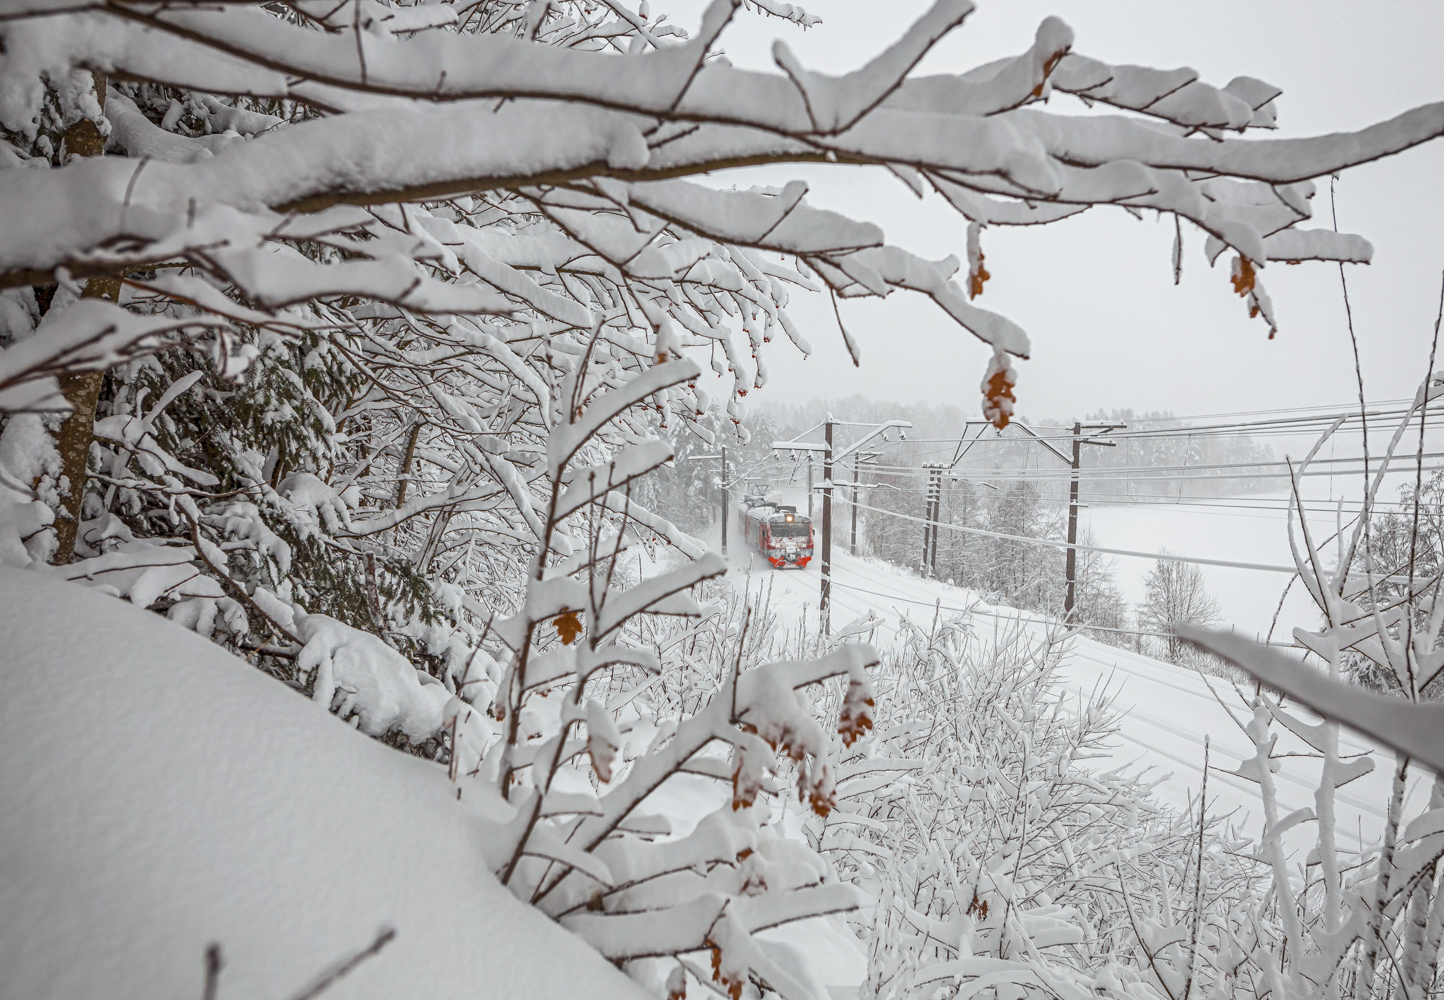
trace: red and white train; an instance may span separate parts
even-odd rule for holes
[[[797,512],[795,507],[782,505],[769,501],[748,499],[749,503],[743,518],[743,532],[746,545],[759,552],[777,569],[793,566],[805,569],[813,555],[814,547],[813,525],[810,518]]]

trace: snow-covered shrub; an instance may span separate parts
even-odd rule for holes
[[[788,997],[815,995],[815,990],[755,943],[754,932],[804,917],[852,909],[859,899],[810,851],[777,835],[761,795],[784,772],[777,755],[789,760],[797,795],[815,814],[824,815],[835,806],[834,746],[853,741],[855,725],[830,737],[815,716],[806,689],[834,677],[847,677],[860,723],[867,724],[869,681],[863,669],[877,660],[869,647],[853,644],[816,659],[749,664],[743,635],[731,671],[709,685],[693,708],[663,721],[642,752],[626,759],[626,734],[613,718],[638,692],[604,702],[593,695],[611,689],[610,675],[663,672],[664,661],[627,629],[639,615],[700,616],[703,608],[686,592],[726,567],[710,552],[625,588],[613,587],[630,528],[606,514],[628,511],[627,483],[668,458],[648,441],[622,449],[603,465],[583,465],[592,438],[629,406],[698,372],[690,361],[668,361],[621,387],[582,399],[583,367],[561,386],[567,409],[549,439],[545,460],[548,493],[542,540],[517,614],[491,622],[491,630],[512,653],[489,708],[502,733],[492,744],[452,743],[451,753],[460,795],[474,776],[498,800],[502,816],[484,849],[505,883],[620,963],[711,950],[714,978],[736,998],[754,975]],[[694,773],[731,783],[732,795],[685,837],[656,842],[671,830],[665,817],[645,812],[650,798],[672,775]]]
[[[60,461],[51,435],[39,414],[20,414],[10,418],[0,436],[0,560],[12,566],[46,562],[54,549],[54,508],[59,506],[59,481],[62,475]]]
[[[1256,694],[1246,731],[1257,751],[1240,771],[1259,783],[1266,826],[1257,854],[1270,867],[1272,908],[1266,932],[1254,935],[1251,963],[1268,975],[1269,990],[1286,997],[1423,997],[1438,992],[1440,948],[1444,937],[1444,888],[1440,882],[1444,841],[1444,708],[1429,701],[1444,661],[1444,603],[1440,599],[1435,528],[1424,490],[1422,409],[1444,390],[1444,375],[1432,374],[1425,380],[1377,459],[1360,514],[1323,537],[1307,518],[1295,480],[1296,524],[1291,516],[1290,531],[1298,577],[1319,611],[1320,627],[1294,629],[1293,636],[1311,657],[1303,663],[1243,638],[1178,624],[1177,632],[1325,717],[1320,723],[1303,719],[1267,691]],[[1340,754],[1339,723],[1348,724],[1396,752],[1382,840],[1376,849],[1355,855],[1340,848],[1336,826],[1337,789],[1374,769],[1373,754],[1349,757]],[[1314,806],[1281,816],[1273,779],[1275,726],[1283,726],[1305,742],[1322,763]],[[1379,494],[1388,471],[1411,467],[1416,475],[1402,514],[1380,511]],[[1290,866],[1283,843],[1284,832],[1299,824],[1313,824],[1317,838],[1301,872]],[[1432,773],[1432,787],[1420,809],[1409,811],[1409,792],[1421,770]],[[1334,424],[1295,468],[1296,477],[1304,472],[1340,424]],[[1418,448],[1412,457],[1399,450],[1418,420]],[[1349,674],[1368,682],[1368,688],[1350,682]]]
[[[1087,762],[1102,754],[1118,722],[1105,695],[1077,703],[1063,696],[1056,675],[1061,647],[1051,639],[1031,640],[1016,625],[979,635],[961,618],[923,628],[909,624],[881,668],[876,731],[839,757],[839,809],[807,825],[813,843],[851,880],[877,901],[867,919],[855,918],[868,941],[869,973],[862,997],[967,996],[987,988],[1015,998],[1041,991],[1060,996],[1183,997],[1190,976],[1204,995],[1249,995],[1230,966],[1235,940],[1259,903],[1258,879],[1214,818],[1177,814],[1153,801],[1142,778],[1098,770]]]

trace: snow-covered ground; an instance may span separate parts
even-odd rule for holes
[[[1254,495],[1208,506],[1158,503],[1117,505],[1089,504],[1079,519],[1090,528],[1096,545],[1147,552],[1168,552],[1215,559],[1289,566],[1294,565],[1288,542],[1286,513],[1282,505],[1285,492]],[[1289,578],[1288,574],[1205,565],[1199,567],[1209,592],[1218,601],[1225,623],[1260,639],[1267,634]],[[1121,592],[1130,605],[1144,600],[1144,579],[1155,564],[1152,560],[1130,557],[1112,557]],[[1303,589],[1295,584],[1290,590],[1274,635],[1287,640],[1293,626],[1316,627],[1314,608]]]
[[[198,996],[203,979],[202,955],[212,941],[224,950],[221,996],[289,996],[393,927],[398,936],[329,991],[336,997],[458,995],[485,984],[490,995],[513,997],[639,997],[640,989],[585,945],[506,893],[486,868],[478,840],[486,802],[457,797],[443,770],[365,737],[193,633],[104,595],[34,573],[0,569],[0,647],[6,651],[0,678],[0,874],[0,995]],[[1064,661],[1063,684],[1082,698],[1107,689],[1124,713],[1111,764],[1150,769],[1162,801],[1187,808],[1201,785],[1204,737],[1212,739],[1209,805],[1257,834],[1260,810],[1253,783],[1226,773],[1251,753],[1243,735],[1244,695],[1220,681],[1087,639],[1073,638]],[[1047,626],[1034,617],[978,603],[974,594],[840,551],[835,558],[833,626],[871,614],[881,617],[877,640],[887,642],[902,615],[926,625],[935,612],[970,611],[980,633],[1017,622],[1039,637]],[[769,931],[770,940],[796,949],[834,996],[847,996],[866,970],[857,940],[833,917]],[[732,535],[731,577],[755,595],[765,587],[784,624],[817,614],[818,571],[777,571],[749,554]],[[1381,753],[1375,771],[1341,789],[1338,830],[1343,847],[1373,840],[1380,828],[1391,763]],[[723,793],[715,785],[691,779],[672,783],[655,804],[680,820],[710,811]],[[1284,756],[1278,779],[1283,812],[1312,805],[1314,769],[1306,759]],[[1304,750],[1284,733],[1276,754]],[[1346,736],[1345,752],[1367,749]]]
[[[510,1000],[642,998],[645,992],[581,941],[510,895],[489,872],[478,843],[480,802],[458,801],[444,769],[377,743],[192,632],[104,594],[30,572],[0,568],[0,920],[0,997],[201,998],[204,950],[215,941],[223,952],[218,996],[231,1000],[296,997],[328,969],[371,944],[386,927],[396,938],[327,991],[326,998],[502,996]]]
[[[1161,779],[1154,792],[1161,801],[1185,809],[1195,800],[1202,782],[1205,736],[1212,745],[1208,797],[1212,814],[1233,814],[1241,829],[1256,836],[1262,829],[1262,811],[1255,782],[1230,774],[1254,749],[1240,727],[1249,716],[1246,693],[1219,679],[1080,636],[1070,640],[1062,671],[1065,688],[1085,698],[1102,689],[1116,695],[1115,707],[1124,712],[1113,759],[1099,766],[1131,766]],[[1038,616],[983,604],[974,592],[919,577],[880,561],[849,556],[844,547],[834,553],[833,629],[871,612],[882,617],[877,641],[886,643],[902,615],[926,627],[939,604],[944,612],[972,611],[974,627],[981,633],[1018,621],[1040,638],[1047,628]],[[1339,790],[1338,834],[1342,849],[1375,842],[1382,828],[1392,772],[1392,756],[1345,731],[1341,748],[1346,754],[1375,749],[1376,769]],[[734,533],[729,539],[733,579],[760,594],[770,583],[771,603],[785,622],[807,613],[815,624],[820,584],[819,562],[814,561],[807,570],[774,570],[759,556],[751,556]],[[1290,563],[1281,514],[1276,521],[1243,531],[1226,527],[1213,536],[1192,535],[1190,551],[1209,556]],[[1305,757],[1283,757],[1277,779],[1282,812],[1314,805],[1316,763]],[[1154,518],[1124,539],[1098,535],[1102,543],[1145,549],[1183,527],[1184,518],[1117,507],[1121,517],[1136,518],[1141,512]],[[1308,753],[1308,748],[1280,726],[1277,754]],[[1287,576],[1270,573],[1273,592],[1263,630]],[[1302,848],[1313,835],[1304,827],[1290,843]],[[1283,552],[1263,548],[1276,531]],[[1308,711],[1297,710],[1306,721],[1317,721]]]

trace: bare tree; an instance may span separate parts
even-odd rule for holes
[[[1166,558],[1168,552],[1164,550],[1165,558],[1160,558],[1145,579],[1145,598],[1136,611],[1140,631],[1171,633],[1173,623],[1182,622],[1199,627],[1210,627],[1218,624],[1223,618],[1217,602],[1207,591],[1202,573],[1197,566]],[[1165,646],[1165,656],[1170,662],[1181,663],[1191,655],[1189,644],[1170,636],[1159,641]]]
[[[1098,552],[1080,551],[1078,555],[1075,610],[1076,620],[1095,629],[1088,632],[1090,637],[1112,645],[1137,648],[1139,637],[1129,634],[1129,606],[1118,584],[1114,561]],[[1097,542],[1089,526],[1085,525],[1079,531],[1079,542],[1094,546]],[[1061,584],[1057,589],[1056,606],[1061,606]]]

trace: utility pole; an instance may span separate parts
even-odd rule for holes
[[[860,480],[860,473],[861,465],[865,462],[872,462],[882,454],[876,450],[866,452],[855,452],[851,491],[851,514],[850,555],[857,556],[858,508],[859,493],[862,487]]]
[[[993,426],[990,421],[972,422],[964,422],[963,433],[950,463],[923,463],[923,468],[929,469],[929,482],[927,487],[924,525],[922,571],[926,576],[936,572],[936,559],[938,539],[940,532],[940,505],[944,479],[959,479],[953,471],[987,429]],[[978,426],[978,432],[971,441],[967,441],[967,430],[973,426]],[[991,484],[981,484],[996,490]]]
[[[1072,456],[1066,454],[1021,421],[1013,420],[1008,425],[1028,435],[1070,467],[1069,513],[1065,573],[1065,622],[1070,618],[1076,602],[1076,553],[1082,444],[1115,447],[1116,442],[1095,440],[1094,436],[1125,429],[1128,425],[1120,423],[1074,423],[1072,430]],[[924,535],[922,568],[925,573],[935,571],[940,499],[943,469],[951,472],[991,425],[988,421],[976,422],[970,421],[965,423],[952,463],[924,463],[923,467],[930,470]],[[970,441],[966,438],[968,427],[979,426],[978,434]],[[995,489],[990,483],[978,483]]]
[[[821,633],[825,638],[830,632],[831,560],[832,528],[832,488],[834,424],[832,417],[828,414],[824,430],[822,524],[821,583],[819,608]]]
[[[924,575],[931,576],[935,567],[942,478],[945,466],[940,463],[924,463],[922,467],[928,470],[928,481],[925,505],[925,520],[921,569]]]
[[[1068,539],[1064,617],[1065,623],[1071,623],[1076,600],[1076,572],[1078,500],[1081,471],[1081,446],[1085,444],[1106,447],[1116,447],[1116,442],[1096,440],[1091,434],[1085,438],[1083,431],[1088,431],[1098,434],[1106,434],[1114,430],[1126,429],[1127,425],[1119,423],[1084,424],[1076,421],[1072,430],[1073,442],[1071,463]]]
[[[933,473],[930,471],[928,475],[928,483],[925,494],[924,525],[922,544],[922,553],[919,565],[919,570],[922,575],[927,576],[927,561],[932,524],[931,513],[931,502]],[[924,463],[924,468],[928,467],[929,463]]]
[[[1076,570],[1077,518],[1079,507],[1079,484],[1081,472],[1081,446],[1085,444],[1108,447],[1116,447],[1116,442],[1093,440],[1093,433],[1105,434],[1115,430],[1126,429],[1127,425],[1119,423],[1084,424],[1076,421],[1072,429],[1072,456],[1066,455],[1025,425],[1014,422],[1021,430],[1030,435],[1070,467],[1069,514],[1065,575],[1064,622],[1071,623],[1076,600]],[[1093,432],[1084,437],[1084,431]]]
[[[721,555],[727,556],[727,539],[729,512],[729,493],[727,477],[727,454],[725,444],[720,449],[721,473],[720,483],[721,495]]]
[[[932,516],[933,529],[930,548],[929,565],[929,575],[936,575],[936,563],[938,540],[940,533],[940,510],[943,485],[943,474],[941,468],[938,472],[934,492]]]
[[[1079,486],[1081,462],[1081,423],[1076,421],[1073,428],[1067,543],[1065,576],[1066,584],[1064,607],[1064,621],[1071,624],[1076,592],[1076,554]]]
[[[771,446],[775,452],[808,452],[808,478],[809,520],[812,514],[813,475],[813,452],[823,452],[823,502],[822,525],[821,582],[819,608],[821,629],[824,635],[828,634],[831,597],[832,481],[834,466],[843,465],[847,459],[856,456],[867,442],[894,429],[905,439],[905,430],[912,428],[911,422],[896,420],[873,426],[856,441],[834,454],[834,429],[836,422],[829,413],[821,425],[815,425],[791,441],[774,441]],[[816,430],[820,426],[824,428],[824,443],[804,442],[798,439]]]

